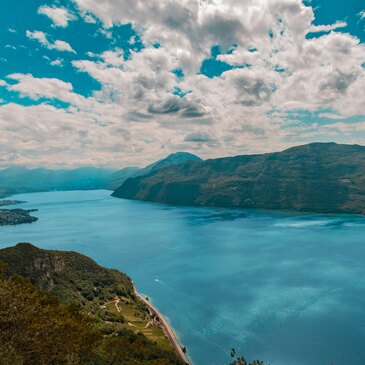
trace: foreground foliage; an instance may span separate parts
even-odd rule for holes
[[[100,302],[113,296],[116,292],[133,297],[131,280],[125,275],[113,270],[104,269],[84,256],[74,253],[40,250],[29,244],[20,244],[13,248],[0,250],[0,258],[3,262],[0,277],[0,365],[132,365],[144,364],[155,365],[182,364],[171,349],[165,349],[148,339],[142,333],[134,333],[121,325],[122,317],[100,310]],[[89,292],[93,293],[92,299]]]

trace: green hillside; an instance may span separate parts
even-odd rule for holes
[[[315,143],[288,149],[282,152],[257,155],[251,155],[214,159],[199,162],[191,161],[168,167],[146,176],[129,179],[112,194],[117,197],[178,205],[190,205],[224,207],[275,209],[307,211],[328,213],[333,212],[365,214],[365,147],[356,145],[340,145],[333,143]]]
[[[92,260],[78,253],[42,250],[25,242],[13,247],[0,250],[0,264],[2,268],[0,276],[0,365],[23,365],[64,364],[70,365],[145,364],[181,364],[167,339],[148,309],[134,294],[133,284],[128,276],[117,271],[104,268],[98,265]]]

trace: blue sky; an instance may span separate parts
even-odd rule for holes
[[[242,1],[230,0],[197,1],[86,0],[52,1],[21,0],[16,2],[8,1],[0,15],[0,142],[5,153],[0,157],[0,166],[21,165],[49,167],[91,165],[113,166],[144,165],[169,153],[184,150],[207,157],[271,151],[313,141],[330,141],[365,144],[365,4],[357,0],[272,0]]]

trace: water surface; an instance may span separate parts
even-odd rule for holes
[[[30,225],[0,227],[0,248],[20,242],[30,242],[42,248],[80,251],[105,266],[116,268],[129,274],[136,283],[138,290],[149,296],[173,326],[195,365],[228,365],[231,346],[251,357],[260,357],[274,365],[322,365],[341,364],[365,365],[365,218],[352,216],[325,216],[321,215],[174,207],[111,198],[108,191],[99,191],[55,192],[17,195],[15,199],[29,202],[16,207],[27,209],[38,208],[39,221]]]

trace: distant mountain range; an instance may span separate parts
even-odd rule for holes
[[[127,167],[117,171],[112,169],[86,167],[69,170],[54,170],[42,168],[30,169],[23,167],[11,167],[6,169],[0,170],[0,198],[14,194],[21,193],[60,190],[79,190],[108,189],[113,190],[120,186],[127,179],[131,177],[143,176],[156,171],[167,166],[177,164],[186,161],[201,161],[199,157],[189,153],[183,152],[179,152],[170,155],[163,159],[151,164],[144,168],[132,167]]]
[[[12,167],[0,171],[0,196],[4,196],[17,193],[58,190],[80,190],[106,188],[106,182],[115,170],[99,168],[86,167],[70,170],[52,170],[43,168],[29,169],[25,167]]]
[[[179,205],[249,208],[291,210],[330,213],[354,213],[365,214],[365,147],[356,145],[341,145],[333,143],[315,143],[296,147],[280,152],[257,155],[247,155],[199,161],[188,161],[175,165],[171,165],[145,175],[127,179],[112,195],[116,197]]]

